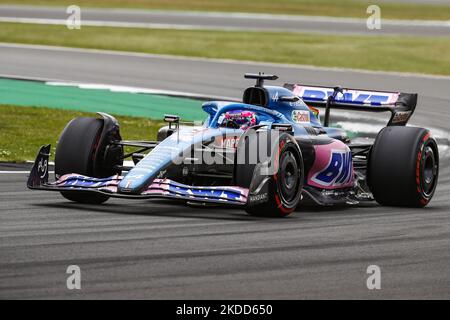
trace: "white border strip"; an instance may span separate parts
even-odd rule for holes
[[[196,99],[219,100],[235,101],[235,98],[218,96],[206,96],[199,93],[191,93],[180,91],[166,90],[154,89],[139,87],[126,86],[107,84],[99,84],[87,83],[64,81],[46,81],[45,85],[56,86],[77,87],[81,89],[92,90],[108,90],[112,92],[133,93],[146,94],[161,95],[179,97]]]
[[[180,30],[202,30],[225,31],[249,31],[253,32],[264,31],[280,31],[294,33],[299,31],[294,30],[290,30],[283,28],[248,28],[228,26],[213,26],[194,24],[177,24],[155,23],[129,22],[109,21],[87,20],[82,20],[81,26],[96,27],[130,28],[153,29]],[[50,25],[66,25],[68,20],[60,19],[25,18],[0,17],[0,22],[13,23],[33,24]]]

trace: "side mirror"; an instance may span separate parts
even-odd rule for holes
[[[170,123],[175,123],[180,121],[180,117],[176,115],[169,115],[167,113],[164,117],[164,121]]]

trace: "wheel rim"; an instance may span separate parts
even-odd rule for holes
[[[298,194],[298,190],[300,185],[300,177],[298,165],[295,157],[291,151],[286,151],[282,156],[280,160],[280,179],[279,183],[280,191],[280,195],[283,199],[286,204],[289,205],[295,201]]]
[[[429,145],[425,149],[422,164],[422,178],[421,180],[422,184],[422,188],[425,195],[427,197],[431,196],[435,188],[438,168],[437,167],[437,163],[433,149]]]

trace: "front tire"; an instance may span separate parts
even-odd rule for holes
[[[94,164],[96,157],[96,153],[100,144],[100,139],[103,127],[103,120],[94,118],[75,118],[67,124],[60,136],[56,150],[55,159],[55,173],[57,178],[63,175],[73,173],[92,177],[96,177],[94,170]],[[61,192],[62,196],[71,201],[82,203],[95,204],[101,204],[110,198],[106,195],[89,192],[69,191],[67,192]]]
[[[279,137],[273,148],[269,145],[271,152],[271,162],[270,164],[273,168],[273,173],[268,176],[260,176],[261,162],[257,165],[245,164],[238,164],[236,174],[238,185],[247,186],[250,188],[249,201],[246,207],[246,212],[252,216],[267,217],[284,217],[294,212],[301,199],[304,177],[303,160],[300,148],[293,137],[285,133]],[[265,190],[268,192],[256,194],[251,194],[261,186],[264,180],[267,185]],[[252,205],[252,196],[264,200]],[[251,149],[246,145],[246,152]]]
[[[437,185],[439,168],[439,159],[437,143],[431,136],[427,129],[412,127],[394,127],[387,127],[380,131],[371,150],[368,168],[368,181],[369,187],[376,201],[380,204],[386,206],[423,207],[429,203],[433,196]]]

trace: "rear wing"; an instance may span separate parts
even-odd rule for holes
[[[338,87],[312,86],[297,84],[287,84],[283,86],[290,90],[296,95],[300,97],[307,105],[314,107],[326,107],[324,126],[328,126],[330,113],[331,108],[375,112],[391,112],[391,116],[387,126],[403,126],[407,124],[415,109],[417,102],[417,94],[394,92],[353,89]]]

